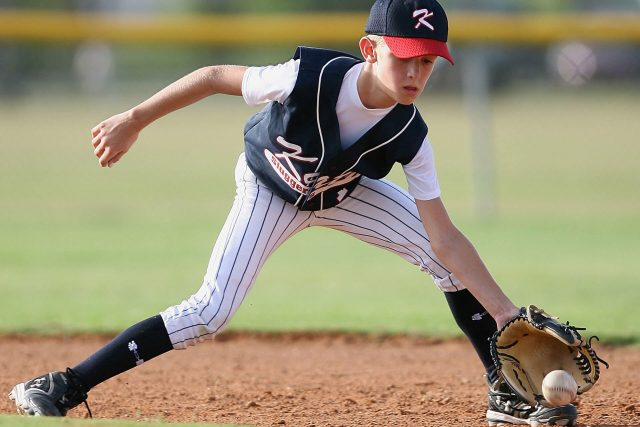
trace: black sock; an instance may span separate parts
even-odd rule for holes
[[[87,391],[96,385],[168,351],[173,348],[163,321],[160,314],[140,322],[126,329],[107,344],[72,369]]]
[[[489,382],[492,383],[499,378],[490,353],[490,342],[489,340],[497,329],[496,324],[494,320],[480,303],[468,290],[464,290],[455,292],[444,292],[446,298],[457,324],[471,342],[485,368]]]

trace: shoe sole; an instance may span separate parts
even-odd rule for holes
[[[488,410],[486,414],[487,421],[489,426],[497,426],[520,425],[528,425],[529,421],[525,419],[519,418],[514,417],[497,411]]]
[[[25,409],[26,403],[24,398],[25,394],[25,385],[26,384],[22,383],[17,385],[13,388],[9,394],[9,398],[15,402],[16,407],[18,414],[25,415],[33,415],[28,413]]]
[[[517,418],[500,412],[488,410],[486,416],[488,425],[492,427],[500,426],[519,425],[529,425],[532,427],[536,427],[549,425],[558,426],[574,426],[576,419],[568,419],[562,416],[552,416],[546,419],[527,419]]]
[[[575,420],[564,418],[558,419],[558,417],[550,417],[549,419],[537,420],[530,420],[529,424],[532,427],[536,427],[549,425],[556,426],[575,426]]]

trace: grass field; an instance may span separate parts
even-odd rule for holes
[[[49,427],[53,426],[58,427],[105,427],[117,425],[119,427],[161,427],[165,426],[178,427],[200,427],[207,426],[212,427],[215,426],[211,424],[193,423],[168,423],[159,421],[155,422],[151,421],[147,422],[115,420],[83,420],[67,418],[62,419],[58,418],[24,417],[0,415],[0,427]],[[229,425],[216,424],[215,427],[224,427]]]
[[[143,99],[139,98],[0,100],[0,331],[49,333],[87,331],[117,331],[190,295],[198,288],[216,235],[232,202],[234,189],[232,169],[242,146],[242,124],[252,111],[236,99],[212,99],[162,119],[145,131],[135,148],[114,169],[100,169],[92,155],[89,131],[98,121]],[[534,303],[597,334],[607,342],[640,342],[638,302],[640,298],[640,167],[638,86],[613,86],[581,89],[512,89],[496,95],[492,105],[492,135],[495,151],[498,212],[494,218],[475,218],[472,211],[472,181],[468,117],[461,97],[440,95],[424,98],[420,109],[430,125],[444,199],[455,222],[472,240],[497,279],[517,304]],[[413,333],[446,336],[458,334],[443,297],[428,277],[398,258],[331,231],[311,229],[289,241],[271,259],[230,327],[255,330],[345,330]],[[315,252],[306,264],[288,262],[298,254],[309,253],[312,244]],[[401,171],[395,170],[391,178],[404,185]]]

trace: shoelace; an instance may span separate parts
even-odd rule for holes
[[[93,418],[92,415],[92,413],[89,407],[87,400],[84,400],[83,403],[84,403],[89,415],[89,418]]]
[[[93,418],[92,413],[88,404],[87,399],[88,396],[83,385],[82,385],[74,371],[70,368],[66,368],[66,373],[69,380],[72,385],[72,391],[69,395],[65,394],[62,399],[66,399],[66,400],[75,404],[75,402],[83,402],[88,412],[90,418]]]
[[[500,388],[500,386],[495,386],[490,389],[490,393],[494,396],[496,396],[496,403],[505,405],[505,411],[511,411],[513,410],[526,412],[531,410],[534,408],[526,402],[522,401],[514,392],[505,390]]]

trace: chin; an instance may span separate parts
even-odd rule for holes
[[[406,94],[398,94],[395,99],[397,103],[404,105],[410,105],[414,103],[418,97],[418,95],[414,94],[408,94],[404,93]]]
[[[402,105],[410,105],[414,103],[417,97],[412,97],[408,98],[401,98],[397,100],[398,103]]]

